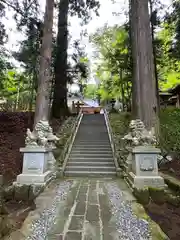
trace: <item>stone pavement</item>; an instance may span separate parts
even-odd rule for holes
[[[134,200],[133,196],[129,192],[125,183],[118,181],[118,184],[112,180],[96,179],[74,179],[70,190],[65,201],[60,201],[58,208],[56,220],[46,236],[46,240],[102,240],[125,239],[139,240],[142,239],[151,239],[149,234],[148,223],[144,220],[141,221],[134,216],[128,203]]]

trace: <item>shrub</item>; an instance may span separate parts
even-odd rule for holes
[[[163,152],[171,153],[173,152],[179,159],[180,153],[180,109],[174,108],[168,108],[160,111],[160,148],[161,148]]]

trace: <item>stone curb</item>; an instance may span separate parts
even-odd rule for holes
[[[137,217],[145,219],[147,221],[148,221],[150,227],[151,235],[153,240],[169,240],[168,236],[163,232],[159,225],[150,218],[147,214],[143,206],[140,204],[136,202],[132,202],[132,208],[134,213]]]

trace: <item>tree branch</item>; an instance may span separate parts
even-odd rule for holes
[[[25,13],[9,2],[5,0],[0,0],[0,2],[4,3],[5,4],[9,7],[11,8],[19,14],[23,16],[25,16]],[[33,0],[29,5],[26,10],[28,11],[32,5],[35,1],[36,0]]]

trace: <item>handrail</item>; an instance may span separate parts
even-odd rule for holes
[[[77,124],[75,124],[74,128],[72,130],[72,134],[69,140],[69,142],[68,140],[65,146],[66,149],[67,147],[67,145],[69,145],[68,150],[66,153],[66,154],[63,164],[61,171],[63,175],[68,159],[73,145],[73,144],[79,128],[79,126],[81,122],[83,115],[82,110],[80,110],[80,111],[77,118],[78,120]],[[71,143],[70,141],[71,138]]]
[[[113,157],[116,169],[118,175],[120,175],[121,169],[119,166],[119,164],[117,160],[116,154],[114,140],[113,142],[113,137],[112,137],[113,135],[112,130],[109,119],[108,114],[106,109],[104,109],[104,113],[105,121],[107,129],[110,142],[113,154]]]

